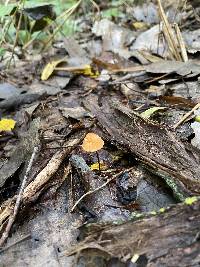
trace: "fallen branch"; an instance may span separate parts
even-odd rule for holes
[[[74,139],[70,142],[66,142],[64,145],[66,148],[60,151],[56,152],[49,162],[46,166],[29,185],[25,188],[23,196],[23,201],[25,202],[33,197],[49,180],[56,172],[58,169],[63,160],[66,156],[72,149],[75,145],[79,143],[79,139]]]

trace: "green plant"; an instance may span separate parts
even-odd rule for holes
[[[69,35],[73,33],[77,30],[77,26],[75,20],[69,18],[80,4],[82,0],[77,1],[73,0],[67,1],[60,0],[52,1],[48,1],[48,3],[44,3],[44,1],[40,0],[33,1],[33,0],[22,0],[17,3],[11,3],[8,1],[5,3],[0,2],[0,46],[6,45],[8,43],[14,46],[19,45],[23,46],[24,50],[26,48],[35,41],[39,41],[48,42],[53,39],[54,35],[59,33],[60,34]]]

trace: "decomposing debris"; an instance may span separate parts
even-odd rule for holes
[[[0,48],[0,245],[0,261],[3,266],[108,266],[199,266],[199,236],[200,156],[199,147],[200,68],[199,53],[200,49],[199,26],[200,10],[196,1],[151,1],[108,1],[100,2],[68,1],[60,5],[55,0],[55,5],[35,3],[31,0],[0,4],[1,29]]]

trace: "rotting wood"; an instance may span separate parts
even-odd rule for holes
[[[200,216],[199,218],[200,200],[195,199],[191,205],[184,203],[172,206],[166,210],[162,210],[155,215],[145,215],[139,219],[136,218],[130,221],[118,225],[108,224],[92,224],[85,229],[85,239],[72,249],[71,251],[65,252],[65,255],[70,255],[77,253],[83,255],[86,261],[93,256],[94,260],[96,256],[101,257],[105,260],[109,258],[116,257],[122,261],[126,261],[136,255],[145,257],[147,262],[145,266],[153,267],[156,266],[185,266],[199,266],[200,260],[200,256],[199,251],[200,247],[199,238],[199,232]]]
[[[109,101],[105,99],[101,107],[98,104],[98,100],[93,94],[87,101],[87,106],[96,117],[99,122],[108,134],[108,138],[127,151],[133,153],[136,157],[141,162],[154,173],[162,177],[172,189],[174,193],[180,200],[184,200],[185,197],[189,195],[200,195],[200,164],[199,166],[200,158],[199,151],[190,145],[187,145],[181,142],[172,131],[170,131],[165,127],[146,119],[142,118],[138,113],[134,112],[125,106],[113,100]]]

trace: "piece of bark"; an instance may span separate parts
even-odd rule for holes
[[[199,232],[200,218],[199,214],[200,204],[200,200],[196,200],[192,205],[184,203],[172,206],[163,212],[163,210],[156,216],[147,216],[137,221],[133,220],[119,225],[105,225],[95,224],[88,227],[86,236],[84,241],[81,242],[66,255],[71,255],[75,253],[81,253],[86,260],[92,257],[101,257],[107,260],[110,258],[115,257],[122,261],[126,261],[130,259],[135,255],[140,259],[141,255],[146,258],[146,264],[141,266],[153,267],[160,266],[168,266],[172,267],[181,266],[187,267],[190,266],[199,266],[200,262],[200,252]]]
[[[171,187],[175,195],[182,201],[187,195],[200,195],[200,152],[192,146],[186,145],[179,140],[174,133],[170,131],[164,126],[162,126],[154,122],[143,118],[137,113],[124,106],[118,102],[104,99],[101,107],[99,106],[97,98],[94,95],[89,97],[86,104],[106,132],[109,139],[127,151],[133,153],[136,157],[141,162],[154,173],[165,179],[166,183]]]

